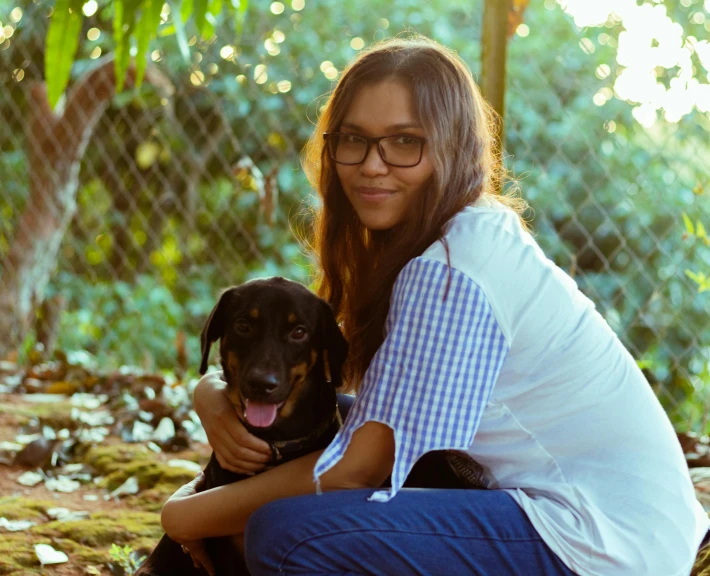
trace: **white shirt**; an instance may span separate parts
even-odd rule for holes
[[[569,568],[581,576],[684,576],[689,574],[700,543],[710,523],[696,497],[681,448],[671,424],[636,363],[573,280],[546,257],[512,211],[484,197],[452,219],[445,235],[452,265],[449,269],[444,245],[440,240],[403,268],[393,290],[384,343],[374,357],[344,427],[318,461],[314,473],[316,479],[341,458],[354,431],[367,421],[379,421],[393,428],[396,448],[391,490],[376,492],[371,499],[382,503],[394,497],[416,460],[431,449],[463,449],[483,466],[489,487],[506,491],[521,506],[542,538]]]

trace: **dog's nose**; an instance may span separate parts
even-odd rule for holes
[[[262,395],[268,395],[275,391],[278,387],[280,382],[276,374],[272,372],[252,371],[248,379],[248,386],[254,393]]]

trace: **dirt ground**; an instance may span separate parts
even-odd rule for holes
[[[155,452],[146,448],[145,443],[127,444],[110,435],[101,443],[85,447],[71,459],[73,463],[83,462],[92,480],[82,482],[77,490],[68,493],[49,490],[43,482],[31,487],[18,484],[18,479],[29,468],[10,464],[0,464],[0,519],[34,521],[35,525],[25,530],[10,532],[0,526],[0,575],[27,576],[35,574],[64,576],[111,575],[125,574],[109,553],[112,544],[127,545],[140,554],[149,551],[162,535],[159,519],[159,510],[164,501],[177,487],[194,478],[195,472],[184,468],[168,466],[167,462],[173,459],[189,460],[204,467],[211,450],[207,444],[193,443],[188,449],[175,453]],[[54,422],[57,428],[71,419],[71,407],[65,402],[38,404],[28,402],[23,394],[0,394],[0,442],[14,442],[19,431],[37,414],[43,422]],[[69,555],[68,562],[41,567],[33,547],[41,542]],[[89,513],[89,518],[66,521],[52,520],[46,512],[55,507]],[[110,492],[131,476],[137,477],[140,490],[137,494],[118,497],[106,497]]]

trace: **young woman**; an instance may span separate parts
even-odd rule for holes
[[[631,576],[688,574],[709,522],[695,496],[683,456],[670,422],[631,356],[573,281],[543,255],[521,219],[522,203],[492,194],[503,173],[492,140],[492,116],[464,63],[453,52],[425,38],[390,39],[357,56],[345,71],[329,100],[305,153],[305,167],[323,203],[317,216],[314,247],[320,266],[320,294],[331,303],[350,343],[349,377],[358,394],[342,429],[328,449],[275,468],[239,483],[197,494],[191,482],[166,503],[162,517],[166,531],[197,555],[201,538],[244,533],[247,561],[252,574],[438,574]],[[269,446],[246,433],[223,394],[219,373],[205,376],[196,388],[195,405],[222,466],[237,471],[257,472],[269,457]],[[464,450],[482,466],[489,490],[399,490],[416,459],[434,449]],[[391,474],[391,489],[376,490]]]

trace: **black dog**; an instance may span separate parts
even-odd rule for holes
[[[299,284],[279,277],[252,281],[225,291],[212,311],[201,335],[202,355],[200,374],[206,373],[211,344],[220,339],[221,362],[227,386],[227,392],[240,418],[250,432],[270,443],[273,455],[270,467],[327,447],[341,425],[337,410],[336,390],[341,384],[341,370],[347,354],[347,344],[327,303]],[[189,556],[184,555],[179,544],[165,535],[138,571],[136,576],[203,576],[207,573],[193,566]],[[218,576],[234,576],[248,574],[243,558],[230,537],[208,539],[206,545]],[[204,490],[231,483],[248,477],[223,470],[213,454],[205,470]]]

